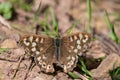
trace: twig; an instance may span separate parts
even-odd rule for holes
[[[12,60],[8,59],[0,58],[0,60],[12,62],[18,62],[20,58],[19,58],[16,60]]]

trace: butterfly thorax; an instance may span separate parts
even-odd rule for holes
[[[55,51],[56,49],[56,60],[59,61],[60,51],[61,39],[60,38],[56,38],[54,42],[56,47]]]

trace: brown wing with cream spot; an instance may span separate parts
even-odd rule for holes
[[[61,48],[59,61],[62,66],[64,70],[64,72],[67,72],[73,70],[74,66],[75,67],[78,60],[77,54],[78,55],[83,55],[80,53],[83,53],[81,52],[87,48],[87,44],[89,43],[91,38],[90,35],[91,34],[83,33],[77,33],[75,34],[71,34],[73,35],[63,37],[61,41]]]
[[[49,37],[36,35],[26,35],[28,36],[23,36],[25,37],[21,38],[20,43],[21,46],[23,46],[25,50],[29,55],[34,57],[35,59],[36,64],[40,67],[41,71],[48,72],[54,72],[53,61],[54,63],[55,58],[54,54],[55,55],[54,51],[55,53],[54,43],[54,39]]]

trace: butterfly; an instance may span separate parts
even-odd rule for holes
[[[35,63],[39,66],[41,71],[48,73],[52,73],[55,72],[54,66],[53,65],[54,63],[58,65],[62,68],[63,68],[63,71],[67,73],[67,72],[71,71],[75,68],[78,61],[78,56],[76,55],[82,55],[82,53],[86,48],[87,50],[88,45],[91,40],[91,35],[87,33],[79,32],[77,33],[75,33],[70,35],[57,38],[53,38],[48,36],[37,35],[31,34],[33,35],[27,35],[21,38],[20,43],[20,45],[24,47],[25,51],[31,56],[34,57]]]

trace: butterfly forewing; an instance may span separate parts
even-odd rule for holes
[[[21,37],[20,44],[20,45],[24,47],[25,50],[29,55],[34,57],[35,59],[36,64],[41,68],[41,71],[48,72],[53,72],[54,70],[53,66],[52,63],[53,65],[55,58],[54,60],[55,56],[54,57],[55,53],[53,52],[55,52],[54,39],[49,37],[36,35],[27,35],[25,36],[22,38]]]
[[[78,60],[77,57],[78,59],[77,55],[83,55],[81,54],[82,52],[82,51],[86,49],[87,45],[90,41],[90,34],[84,33],[77,33],[75,34],[71,34],[73,35],[63,37],[61,41],[61,49],[60,53],[61,51],[60,56],[60,61],[59,61],[62,66],[64,70],[64,72],[67,72],[73,70],[74,66],[75,67]]]

